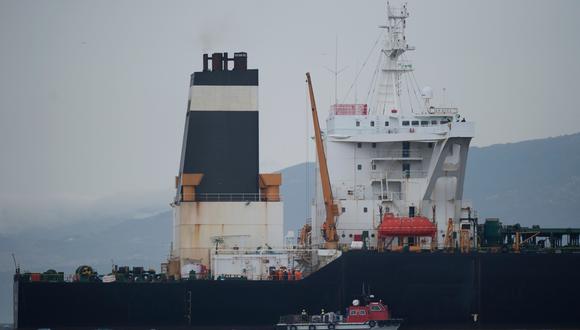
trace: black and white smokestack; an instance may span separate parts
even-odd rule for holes
[[[233,200],[253,197],[249,195],[244,197],[240,194],[257,194],[259,190],[258,179],[259,168],[258,121],[258,69],[247,69],[247,54],[243,52],[236,52],[233,58],[228,58],[227,53],[214,53],[210,56],[203,55],[203,71],[191,74],[190,91],[180,169],[180,173],[203,173],[204,175],[200,185],[196,187],[196,199],[201,200],[208,194],[236,194]],[[228,69],[228,61],[234,61],[233,71]],[[211,71],[207,70],[211,59]]]

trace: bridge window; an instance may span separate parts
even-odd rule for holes
[[[384,126],[387,126],[385,127],[389,126],[389,122],[387,121],[385,121]]]
[[[402,126],[409,126],[409,121],[403,121],[402,124]]]
[[[359,312],[359,315],[366,315],[366,311],[361,309]]]
[[[429,122],[430,121],[421,121],[421,126],[428,126]]]
[[[431,125],[437,125],[437,120],[432,120],[431,123]]]
[[[374,127],[375,126],[375,122],[373,121],[371,121],[370,124],[371,127]]]
[[[354,315],[353,316],[357,315],[357,311],[355,310],[351,310],[350,313],[350,315]]]
[[[402,156],[406,158],[410,156],[410,142],[408,141],[403,141],[402,144]]]
[[[404,163],[402,164],[402,168],[403,176],[406,178],[410,178],[410,163]]]
[[[413,126],[419,126],[419,121],[412,121],[411,124]]]

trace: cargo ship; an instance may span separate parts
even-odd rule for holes
[[[480,225],[472,205],[463,200],[463,185],[470,139],[475,135],[474,124],[461,116],[457,108],[434,102],[433,91],[426,87],[413,94],[404,92],[405,83],[414,68],[404,55],[415,48],[407,44],[405,29],[409,15],[406,5],[396,9],[388,5],[373,98],[369,104],[332,104],[324,131],[319,124],[313,80],[307,75],[317,150],[316,195],[312,203],[312,214],[295,241],[284,237],[283,199],[279,192],[284,178],[278,173],[259,173],[259,71],[248,67],[247,52],[204,54],[201,70],[191,74],[180,166],[175,182],[176,193],[173,202],[173,242],[169,259],[162,263],[160,272],[139,267],[116,266],[107,274],[99,274],[87,264],[79,267],[71,279],[52,269],[43,274],[16,273],[14,277],[14,319],[17,328],[88,328],[269,327],[275,325],[281,316],[303,310],[316,315],[321,310],[344,312],[363,285],[368,287],[389,306],[393,315],[405,319],[404,327],[485,327],[580,326],[578,310],[580,258],[578,251],[580,230],[502,225],[498,219],[488,219]]]

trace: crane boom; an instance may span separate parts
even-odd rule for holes
[[[338,237],[336,229],[336,222],[335,218],[338,214],[338,208],[334,201],[332,193],[330,180],[325,152],[324,149],[316,105],[310,74],[311,73],[306,73],[310,99],[315,135],[316,147],[319,164],[321,183],[325,207],[326,212],[326,216],[323,228],[325,243],[325,248],[330,249],[336,249],[338,246]]]

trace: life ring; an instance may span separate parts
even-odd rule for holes
[[[329,323],[331,324],[328,324],[327,328],[330,330],[334,330],[336,327],[337,326],[333,323]]]
[[[313,324],[309,325],[308,329],[311,330],[316,330],[316,325],[311,325]]]
[[[297,330],[297,326],[296,325],[292,325],[288,328],[291,330]]]
[[[372,328],[376,326],[376,321],[372,320],[370,321],[369,322],[369,326]]]

